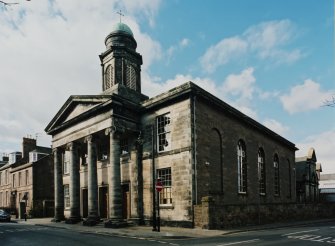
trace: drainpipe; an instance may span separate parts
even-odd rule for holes
[[[198,197],[197,190],[197,157],[196,152],[197,148],[196,141],[196,95],[192,96],[191,97],[191,122],[192,128],[191,126],[192,148],[192,160],[193,158],[192,167],[193,171],[192,178],[192,201],[193,207],[192,211],[193,213],[192,220],[193,228],[194,226],[194,207],[197,203],[197,195]]]

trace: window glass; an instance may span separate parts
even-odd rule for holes
[[[246,150],[244,142],[241,139],[238,143],[237,150],[238,168],[238,192],[241,193],[246,193],[247,191],[247,169],[246,154]]]
[[[157,146],[158,152],[161,152],[166,151],[171,149],[171,136],[170,127],[171,123],[170,114],[164,114],[166,115],[158,116],[157,119]]]
[[[157,178],[159,178],[160,179],[163,186],[163,188],[159,193],[159,203],[162,204],[172,204],[172,185],[171,168],[166,168],[162,169],[158,169],[157,172]]]
[[[259,190],[260,194],[264,195],[266,192],[266,185],[265,170],[264,153],[263,149],[259,149],[258,154],[258,174],[259,186]]]
[[[64,156],[63,157],[63,174],[69,174],[69,152],[65,152]]]
[[[275,155],[274,158],[274,193],[275,195],[279,195],[280,193],[280,188],[279,171],[279,160],[277,155]]]
[[[120,139],[120,150],[121,154],[125,154],[129,153],[128,140],[127,138],[124,138]]]
[[[69,189],[69,185],[64,185],[64,204],[65,208],[69,208],[70,206],[70,198]]]

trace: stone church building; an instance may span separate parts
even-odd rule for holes
[[[70,96],[48,125],[45,130],[52,138],[54,158],[55,202],[55,220],[67,219],[68,223],[76,223],[82,219],[93,224],[103,217],[112,222],[129,221],[148,224],[153,222],[153,209],[159,207],[162,224],[191,227],[200,226],[205,228],[225,226],[225,225],[256,220],[256,212],[260,213],[260,206],[272,206],[293,203],[295,199],[295,185],[294,166],[296,149],[295,145],[191,82],[186,83],[157,96],[149,98],[141,93],[141,74],[142,56],[136,51],[137,43],[130,28],[125,23],[118,23],[105,39],[106,50],[100,55],[102,78],[102,93],[98,95],[86,95]],[[162,192],[156,194],[154,186],[158,178],[162,181],[163,187]],[[153,197],[157,198],[157,203],[153,203]]]

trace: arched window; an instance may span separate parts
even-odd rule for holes
[[[265,195],[266,193],[266,184],[265,167],[265,157],[264,152],[262,148],[261,147],[258,151],[258,174],[259,188],[259,192],[261,195]]]
[[[289,184],[289,198],[292,198],[292,177],[291,168],[291,164],[289,160],[287,158],[288,168]]]
[[[274,195],[280,195],[280,185],[279,168],[279,159],[277,154],[275,154],[274,157]]]
[[[104,90],[106,90],[110,88],[114,85],[113,76],[113,69],[112,65],[108,65],[105,71],[105,86]]]
[[[209,138],[210,140],[208,144],[209,150],[209,155],[208,159],[209,165],[208,164],[209,178],[210,176],[209,183],[209,192],[213,194],[223,193],[223,168],[222,164],[221,137],[220,133],[217,129],[213,128],[209,133]]]
[[[238,192],[241,193],[246,193],[247,191],[247,169],[246,148],[244,142],[241,140],[239,140],[237,147],[238,173]]]
[[[126,86],[132,89],[136,90],[136,83],[137,77],[135,68],[131,65],[127,65],[126,74]]]

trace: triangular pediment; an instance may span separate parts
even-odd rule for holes
[[[98,105],[96,104],[98,103],[86,103],[84,102],[80,103],[80,102],[76,104],[78,105],[74,105],[72,111],[69,112],[67,117],[65,118],[64,122],[68,121],[83,113],[88,111]]]
[[[82,96],[70,96],[69,98],[57,113],[50,123],[48,125],[45,130],[48,133],[68,122],[69,122],[86,114],[103,104],[109,100],[110,100],[110,96],[106,95],[86,95]]]

